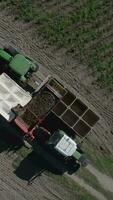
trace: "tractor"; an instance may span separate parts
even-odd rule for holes
[[[70,175],[77,171],[80,167],[81,166],[86,167],[88,163],[88,161],[85,157],[82,150],[80,148],[73,139],[66,134],[67,133],[62,130],[58,129],[52,133],[51,133],[46,129],[43,127],[36,127],[33,132],[34,139],[32,139],[31,144],[33,149],[36,153],[40,155],[49,163],[52,165],[55,170],[61,173],[67,172]],[[27,136],[30,137],[32,136],[30,135]],[[31,138],[27,139],[29,140]]]
[[[38,66],[34,60],[27,56],[25,56],[20,53],[14,48],[10,46],[9,47],[5,47],[2,49],[0,49],[0,69],[1,73],[4,72],[6,72],[8,75],[19,83],[24,83],[31,77],[33,73],[37,71],[39,67]]]

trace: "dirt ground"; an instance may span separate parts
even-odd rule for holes
[[[48,73],[54,74],[64,82],[76,95],[78,97],[85,101],[85,103],[95,111],[101,116],[100,120],[92,131],[88,138],[93,143],[94,141],[97,147],[103,146],[104,150],[113,154],[113,134],[112,130],[113,126],[113,99],[112,94],[108,94],[107,91],[98,88],[98,86],[92,84],[94,80],[92,73],[87,67],[88,66],[83,66],[69,56],[65,57],[64,49],[58,51],[53,47],[52,49],[48,48],[45,42],[40,39],[36,41],[36,39],[32,33],[32,23],[26,24],[21,22],[15,21],[10,11],[5,10],[0,12],[0,47],[10,44],[14,46],[23,52],[30,56],[34,58],[40,63],[40,67],[44,74]],[[11,199],[11,200],[16,199],[26,200],[33,199],[48,199],[55,200],[57,199],[62,200],[65,196],[65,200],[71,200],[70,193],[59,186],[52,183],[52,179],[47,177],[44,175],[35,182],[31,188],[31,186],[27,187],[26,182],[20,179],[15,176],[11,169],[12,167],[11,161],[8,156],[3,152],[0,156],[0,174],[1,178],[0,189],[0,195],[2,200]]]

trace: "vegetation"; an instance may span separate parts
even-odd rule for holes
[[[113,158],[111,154],[107,152],[102,151],[96,148],[91,143],[87,142],[88,143],[84,144],[84,150],[91,163],[97,167],[100,171],[108,175],[108,176],[112,176],[113,178]]]
[[[113,193],[109,192],[102,188],[101,184],[99,182],[96,177],[87,170],[87,168],[85,169],[81,168],[77,173],[77,177],[78,176],[83,179],[86,183],[90,185],[98,191],[104,194],[108,199],[112,199],[113,197]]]
[[[92,196],[86,191],[76,183],[72,180],[70,182],[70,178],[66,176],[63,176],[55,175],[49,172],[50,173],[46,172],[48,176],[49,175],[52,179],[53,178],[55,182],[62,186],[66,188],[67,191],[71,191],[70,192],[71,197],[70,198],[72,197],[72,199],[81,200],[89,200],[92,199],[92,200],[96,199]]]
[[[55,1],[55,0],[50,1],[44,0],[45,1],[39,0],[40,1],[34,0],[0,0],[4,5],[11,6],[15,13],[16,19],[20,19],[28,22],[33,20],[36,25],[38,34],[39,35],[43,36],[43,38],[47,40],[50,45],[54,45],[58,48],[64,47],[67,49],[67,53],[73,54],[79,61],[88,65],[93,68],[97,76],[97,78],[101,83],[102,86],[105,86],[111,89],[113,85],[113,60],[112,56],[113,50],[112,21],[113,11],[112,13],[113,7],[113,0],[88,0],[84,1],[72,0],[59,0]]]
[[[32,149],[29,149],[24,146],[23,146],[17,150],[16,153],[22,157],[23,158],[27,157],[32,151]]]

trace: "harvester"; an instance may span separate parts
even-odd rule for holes
[[[99,117],[86,105],[75,95],[63,85],[55,78],[51,76],[47,76],[46,78],[41,80],[40,73],[37,73],[36,80],[34,80],[35,84],[34,83],[35,87],[30,94],[30,92],[26,91],[6,73],[2,73],[0,76],[0,113],[15,130],[18,130],[19,137],[21,138],[25,145],[31,148],[44,159],[56,170],[62,173],[67,172],[70,174],[74,173],[81,166],[87,166],[87,160],[84,155],[82,151],[76,141],[82,141],[88,134],[99,119]]]

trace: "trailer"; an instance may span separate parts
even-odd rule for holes
[[[23,107],[20,105],[12,108],[11,110],[15,116],[12,121],[13,124],[20,129],[23,136],[23,140],[29,144],[30,144],[34,151],[38,153],[57,170],[63,173],[67,171],[70,174],[74,173],[81,166],[85,167],[88,163],[85,157],[83,151],[79,147],[76,140],[76,137],[83,138],[88,134],[100,118],[80,100],[59,82],[53,77],[49,76],[44,80],[38,86],[32,94],[32,99]]]
[[[25,132],[30,132],[35,126],[36,125],[40,125],[44,127],[50,131],[51,132],[53,132],[58,129],[61,129],[68,133],[69,137],[76,138],[76,135],[77,136],[82,139],[87,136],[87,135],[98,121],[99,119],[98,115],[95,113],[86,105],[72,93],[54,78],[49,76],[37,87],[37,88],[32,94],[32,99],[23,109],[21,105],[20,105],[12,109],[16,116],[15,120],[14,121],[23,131],[26,130]]]

